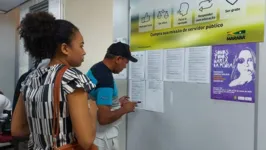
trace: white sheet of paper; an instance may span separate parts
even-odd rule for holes
[[[123,69],[119,74],[115,74],[113,73],[114,80],[115,79],[127,79],[127,68]]]
[[[146,81],[146,101],[145,105],[146,105],[145,109],[148,110],[158,112],[164,112],[164,99],[163,101],[164,95],[164,90],[163,81],[157,81],[149,80],[151,81]]]
[[[135,62],[129,62],[129,79],[133,79],[144,80],[145,78],[145,59],[146,55],[145,51],[140,51],[142,52],[132,52],[132,56],[136,58],[137,60],[138,58],[138,62],[134,63]]]
[[[151,51],[146,51],[146,76],[145,76],[147,80],[162,80],[163,72],[163,51],[161,50],[149,50]]]
[[[164,74],[163,74],[165,82],[166,81],[184,81],[184,76],[185,54],[185,50],[184,48],[180,48],[178,49],[174,49],[164,50]]]
[[[145,107],[145,99],[146,101],[145,92],[145,81],[143,80],[130,80],[129,83],[129,96],[131,101],[138,101],[142,102],[138,104],[137,108],[144,109]]]
[[[185,50],[186,56],[186,61],[185,59],[186,64],[185,65],[186,69],[185,74],[186,72],[185,80],[188,82],[206,83],[210,83],[210,70],[211,52],[211,46],[205,46],[203,47],[194,47],[188,48]]]

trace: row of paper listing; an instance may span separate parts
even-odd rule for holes
[[[151,50],[136,52],[132,52],[133,56],[138,59],[137,63],[129,63],[129,72],[128,76],[129,80],[129,95],[132,101],[141,101],[137,108],[139,108],[152,111],[163,112],[164,100],[164,90],[163,81],[187,82],[208,83],[210,82],[210,70],[211,48],[210,46],[206,46],[202,47],[181,48],[175,49],[155,50]],[[127,78],[127,71],[126,69],[118,75],[113,76],[117,79],[122,78]]]

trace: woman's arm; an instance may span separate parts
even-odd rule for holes
[[[25,106],[23,98],[20,93],[20,95],[18,101],[15,108],[14,112],[12,116],[11,127],[11,132],[12,136],[17,137],[24,137],[29,135],[30,133],[28,125],[26,112],[25,110]]]
[[[95,128],[96,120],[96,116],[94,116],[96,113],[93,105],[90,107],[92,107],[89,111],[88,104],[88,93],[85,92],[84,89],[77,89],[72,93],[67,95],[67,99],[69,108],[69,111],[73,128],[74,131],[79,144],[85,149],[89,149],[93,143],[96,135],[96,126]]]
[[[92,120],[93,130],[97,131],[96,130],[96,126],[97,118],[97,112],[98,108],[96,102],[92,100],[89,100],[88,103],[90,110],[89,108],[90,115],[92,119],[90,120]]]

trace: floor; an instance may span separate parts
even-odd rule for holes
[[[0,143],[0,150],[15,150],[14,146],[11,146],[10,143],[8,144]],[[20,142],[17,150],[27,150],[28,149],[27,144],[26,142]],[[8,146],[9,144],[10,146]]]
[[[0,150],[13,150],[13,148],[7,148],[5,147],[11,145],[11,143],[10,143],[0,143]]]

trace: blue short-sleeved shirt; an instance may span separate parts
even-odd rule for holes
[[[96,88],[89,93],[92,98],[96,100],[97,105],[104,105],[111,106],[115,107],[119,105],[118,98],[118,92],[116,84],[114,80],[113,75],[111,71],[103,62],[99,62],[91,67],[89,71],[88,70],[87,75],[90,79],[96,86]]]

